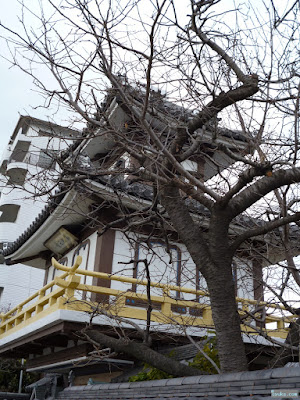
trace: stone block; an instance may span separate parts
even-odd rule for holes
[[[204,381],[204,379],[208,376],[204,375],[200,375],[198,376],[194,376],[184,377],[183,382],[182,380],[182,385],[185,385],[198,384]]]
[[[299,377],[297,376],[291,376],[283,378],[280,380],[281,384],[286,383],[298,383],[300,387],[300,375]],[[300,388],[299,389],[300,391]]]
[[[210,383],[216,383],[222,381],[221,377],[223,376],[220,374],[218,375],[205,375],[201,376],[202,379],[197,382],[205,384]]]
[[[167,382],[171,379],[161,379],[163,380],[158,380],[152,381],[153,383],[152,387],[163,387],[167,385]],[[129,387],[134,389],[134,384],[138,382],[131,382]]]
[[[175,378],[168,380],[168,381],[166,385],[167,386],[171,386],[171,385],[173,386],[182,385],[185,378],[183,377],[177,377],[179,378]]]
[[[271,370],[272,372],[271,377],[274,378],[281,378],[299,376],[299,381],[300,379],[300,367],[291,367],[287,368],[285,367],[283,368],[277,368],[273,370]]]
[[[124,382],[120,383],[119,389],[126,389],[130,387],[131,382]]]

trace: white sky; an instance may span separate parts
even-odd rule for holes
[[[9,70],[9,64],[0,58],[0,88],[1,86],[0,95],[0,124],[1,128],[0,143],[0,152],[2,153],[8,142],[10,135],[12,134],[20,115],[31,115],[43,119],[45,112],[39,111],[33,111],[31,107],[32,104],[38,104],[39,100],[39,96],[33,92],[34,86],[31,80],[26,76],[15,68]]]
[[[16,66],[12,67],[10,63],[2,57],[10,57],[5,44],[1,36],[4,32],[0,30],[0,124],[1,128],[0,137],[0,158],[19,119],[20,115],[28,115],[45,120],[51,119],[51,112],[43,108],[34,109],[43,103],[43,98],[37,93],[36,88],[31,77],[27,75]],[[17,24],[21,8],[17,0],[11,0],[5,3],[5,7],[2,3],[0,20],[3,24],[14,28]],[[57,115],[54,120],[59,124],[68,125],[63,120],[62,115]],[[38,3],[38,0],[30,0],[30,6],[32,7],[34,2]]]
[[[17,67],[12,68],[7,61],[0,57],[0,64],[0,124],[1,128],[0,139],[0,149],[1,155],[17,123],[20,114],[32,114],[38,117],[42,117],[42,115],[38,115],[32,111],[30,105],[34,103],[38,102],[38,96],[32,92],[33,86],[32,80],[16,68]],[[17,0],[11,0],[5,3],[5,7],[1,7],[1,23],[9,24],[15,21],[19,8]],[[5,47],[2,41],[0,43],[0,48],[1,56],[6,56],[7,54]]]
[[[0,57],[0,124],[1,128],[0,137],[0,157],[16,125],[20,115],[30,115],[34,117],[46,120],[50,117],[52,113],[43,108],[35,109],[34,107],[43,104],[43,99],[36,91],[32,78],[27,75],[16,67],[12,67],[7,61]],[[15,28],[18,22],[18,18],[21,14],[21,8],[18,0],[10,0],[9,2],[5,2],[5,6],[1,7],[0,21],[4,24],[9,26]],[[67,125],[67,121],[65,110],[53,118],[58,124]],[[2,30],[0,30],[0,56],[8,56],[5,44],[1,38]],[[44,0],[25,0],[25,4],[29,5],[33,10],[38,5],[40,1],[44,4],[47,4]],[[227,0],[225,3],[234,0]],[[255,4],[257,0],[252,0]],[[26,22],[31,22],[28,18]],[[181,0],[177,0],[181,4]]]
[[[5,42],[1,37],[1,35],[8,35],[0,29],[0,111],[0,124],[1,128],[0,139],[0,158],[16,125],[20,115],[28,115],[45,120],[52,116],[50,112],[43,108],[34,109],[39,105],[43,104],[43,98],[37,92],[32,78],[20,70],[16,66],[12,67],[3,57],[11,58],[7,50]],[[21,15],[21,7],[18,0],[11,0],[5,3],[5,7],[1,7],[0,22],[13,29],[18,29],[19,22],[18,20]],[[26,0],[23,2],[33,10],[39,8],[39,3],[42,2],[43,6],[47,8],[47,2],[43,0]],[[67,126],[62,117],[65,111],[54,117],[55,122]],[[26,28],[35,21],[34,17],[28,17],[28,13],[26,13]],[[176,1],[181,5],[181,0]],[[39,76],[41,76],[41,72],[39,69]]]

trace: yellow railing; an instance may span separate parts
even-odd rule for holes
[[[0,327],[0,339],[58,310],[64,309],[80,311],[94,311],[106,316],[130,318],[145,321],[147,317],[147,308],[148,300],[147,295],[130,290],[124,291],[107,287],[84,284],[80,283],[82,276],[121,282],[137,286],[148,286],[148,281],[127,277],[79,269],[82,260],[79,255],[73,267],[65,267],[52,258],[53,267],[64,272],[10,311],[0,315],[1,320]],[[197,326],[205,328],[213,328],[212,312],[209,303],[209,294],[205,291],[154,282],[150,282],[151,287],[162,290],[161,296],[151,295],[151,302],[152,306],[151,321],[163,324],[180,324],[186,326]],[[240,314],[246,317],[247,313],[256,307],[265,308],[266,315],[265,324],[275,324],[276,328],[263,330],[271,336],[285,338],[288,331],[285,325],[298,317],[293,315],[282,317],[271,314],[277,310],[285,310],[284,307],[249,299],[237,298]],[[200,301],[182,300],[177,296],[184,293],[198,296]],[[253,334],[257,334],[256,329],[243,325],[243,330]],[[96,301],[97,295],[105,296],[105,302]],[[92,298],[87,299],[86,293]],[[173,292],[177,293],[172,297]]]

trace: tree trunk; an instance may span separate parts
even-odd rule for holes
[[[204,372],[181,363],[174,359],[165,356],[140,343],[132,341],[127,338],[118,338],[118,339],[111,337],[93,329],[88,329],[83,332],[85,338],[92,343],[100,346],[109,347],[113,349],[117,352],[125,353],[139,360],[147,363],[173,376],[185,376],[204,375],[209,373]]]
[[[209,253],[213,262],[204,269],[204,276],[207,282],[209,291],[213,318],[218,340],[218,350],[221,368],[222,372],[240,371],[247,370],[248,366],[245,349],[241,334],[240,319],[237,308],[236,300],[235,285],[232,270],[233,255],[230,250],[228,234],[230,218],[228,216],[227,210],[216,205],[212,211],[210,221],[208,238],[209,246]]]
[[[247,362],[245,350],[241,335],[240,320],[237,310],[235,298],[235,287],[232,274],[232,256],[228,241],[229,218],[224,209],[215,207],[211,212],[209,231],[207,235],[203,235],[201,228],[192,218],[186,205],[183,201],[178,190],[170,185],[163,188],[162,192],[161,201],[165,207],[172,223],[179,234],[183,243],[185,244],[193,260],[200,272],[206,280],[210,297],[210,301],[212,309],[212,314],[216,332],[221,370],[223,372],[231,372],[247,370]]]
[[[240,318],[237,309],[235,298],[235,288],[231,270],[225,264],[223,268],[219,268],[208,277],[206,277],[207,283],[209,289],[213,320],[217,336],[218,349],[221,371],[226,372],[240,371],[247,370],[247,362],[244,344],[242,340],[240,325]]]

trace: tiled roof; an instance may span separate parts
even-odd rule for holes
[[[54,198],[51,199],[45,207],[30,225],[14,242],[9,245],[7,249],[3,251],[3,255],[6,257],[13,253],[25,243],[39,228],[50,215],[63,199],[67,189],[63,187],[57,191]],[[137,199],[152,201],[153,191],[152,187],[146,184],[135,182],[121,178],[101,176],[94,180],[99,183],[100,183],[110,189],[127,194]],[[249,228],[263,225],[264,221],[252,218],[242,215],[240,215],[233,221],[238,225],[244,228]],[[191,211],[201,216],[206,217],[210,216],[210,211],[194,199],[186,198],[185,201]],[[295,225],[291,225],[291,234],[293,239],[299,238],[299,227]],[[280,234],[277,231],[273,234]]]
[[[70,399],[74,400],[78,399],[105,400],[132,400],[136,399],[141,400],[200,400],[204,399],[213,400],[230,399],[274,400],[275,396],[271,397],[271,390],[275,389],[279,392],[293,391],[298,393],[300,378],[300,367],[295,368],[282,368],[271,370],[263,370],[247,372],[242,372],[214,375],[208,375],[185,377],[152,381],[122,383],[102,384],[87,386],[78,386],[70,387],[59,393],[57,399]],[[283,399],[289,396],[279,395],[276,399]]]
[[[66,192],[65,187],[56,192],[55,197],[50,200],[49,202],[30,225],[14,242],[9,245],[7,249],[3,251],[3,255],[7,257],[14,252],[24,244],[39,228],[50,215],[63,199]],[[151,201],[153,194],[153,189],[148,185],[136,182],[133,182],[122,179],[108,178],[102,176],[97,178],[96,182],[100,183],[108,188],[130,195],[137,199],[141,199]],[[197,202],[191,199],[186,199],[186,202],[191,210],[202,215],[209,215],[209,211],[203,206]]]
[[[167,115],[176,120],[187,122],[196,115],[194,112],[164,99],[159,92],[151,91],[149,106],[149,112],[159,113]],[[56,207],[62,199],[63,195],[61,197],[51,200],[26,230],[14,242],[9,245],[7,249],[2,252],[5,258],[14,252],[25,243],[28,239],[42,224]],[[139,198],[147,200],[152,200],[152,188],[148,185],[137,183],[132,183],[128,181],[120,179],[107,179],[101,176],[97,181],[115,190],[119,190]],[[247,141],[245,137],[241,132],[221,128],[218,133],[222,136],[237,140],[243,142]],[[135,88],[124,84],[124,87],[136,100],[142,104],[143,98],[143,87]],[[197,202],[191,199],[187,199],[186,201],[192,211],[205,215],[209,214],[208,210]],[[70,156],[82,142],[82,138],[76,141],[66,150],[62,152],[61,157],[63,161]],[[102,110],[103,112],[115,97],[122,108],[121,98],[116,94],[114,90],[110,90]],[[31,121],[44,122],[28,117],[23,117]],[[84,130],[81,136],[88,136],[88,130]]]
[[[182,123],[187,123],[196,117],[198,112],[198,108],[194,110],[188,108],[167,100],[165,98],[160,92],[151,89],[149,96],[148,113],[152,116],[159,116],[164,119],[165,116],[168,120],[179,121]],[[228,129],[223,127],[218,126],[219,121],[218,119],[211,122],[206,123],[207,128],[212,127],[217,134],[224,137],[242,142],[247,143],[251,138],[245,136],[242,131]],[[129,85],[123,84],[123,88],[124,92],[130,95],[134,100],[142,105],[143,104],[145,91],[142,86],[136,87]],[[126,104],[124,104],[120,96],[116,90],[111,89],[103,105],[103,111],[109,105],[113,98],[116,98],[117,102],[124,110],[126,113],[127,109]]]
[[[173,358],[179,361],[192,359],[200,352],[194,344],[188,344],[186,345],[180,346],[166,349],[160,352],[163,354],[167,354],[165,355],[171,354],[171,358]],[[206,341],[205,341],[199,344],[202,348]]]
[[[122,192],[132,196],[138,199],[152,200],[153,192],[151,186],[136,182],[125,180],[120,177],[114,177],[110,178],[102,176],[103,177],[97,177],[96,181],[116,191]],[[15,252],[19,248],[34,234],[53,211],[64,197],[65,189],[62,189],[62,194],[49,202],[44,209],[21,235],[3,251],[3,255],[7,257]],[[177,120],[187,122],[196,115],[194,112],[178,105],[165,100],[159,93],[152,90],[149,105],[149,112],[155,108],[156,112],[168,115]],[[209,210],[195,200],[188,198],[185,201],[191,211],[206,218],[210,214]],[[243,227],[247,228],[263,224],[265,222],[242,216],[238,216],[233,222]],[[222,136],[243,142],[247,141],[245,137],[241,132],[220,128],[218,133]],[[136,89],[129,86],[125,88],[138,102],[142,102],[142,96],[143,92],[141,87]],[[70,156],[82,142],[82,140],[74,142],[69,148],[62,153],[62,161]],[[123,105],[120,98],[112,89],[110,93],[107,97],[106,103],[103,107],[103,111],[115,97],[122,108]],[[292,227],[293,233],[298,237],[298,228]],[[89,131],[84,131],[82,136],[87,136]]]

